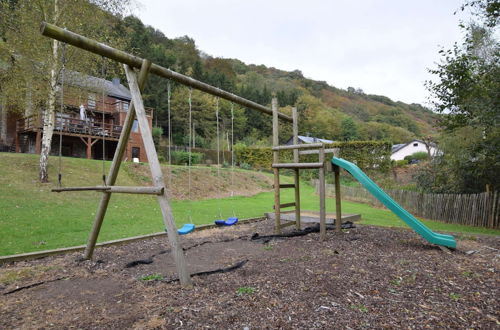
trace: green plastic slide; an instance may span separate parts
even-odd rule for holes
[[[430,243],[443,246],[450,248],[456,248],[456,242],[454,236],[436,233],[432,231],[407,211],[398,204],[386,193],[377,185],[362,171],[355,164],[340,158],[332,157],[332,164],[336,165],[348,171],[352,175],[375,197],[409,226]]]

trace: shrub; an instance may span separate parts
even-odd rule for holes
[[[343,142],[328,144],[324,148],[340,148],[340,157],[355,163],[362,169],[375,169],[383,171],[387,171],[390,167],[391,163],[390,159],[391,149],[391,143],[378,141],[352,141],[348,142]],[[236,160],[239,164],[246,163],[250,164],[253,168],[262,169],[270,169],[272,162],[272,151],[270,147],[264,148],[251,148],[241,144],[237,144],[234,149],[236,156]],[[289,162],[292,158],[292,150],[285,150],[280,152],[280,160],[283,162]],[[301,156],[301,162],[317,162],[319,156],[315,155]]]
[[[172,151],[171,154],[171,158],[172,164],[179,165],[184,165],[189,163],[189,152],[183,151]],[[194,152],[192,152],[191,155],[191,164],[198,164],[202,163],[203,159],[203,154]]]
[[[429,156],[427,152],[416,152],[412,154],[405,157],[404,156],[404,160],[410,161],[413,160],[425,160],[429,158]]]
[[[394,163],[394,167],[401,167],[409,164],[408,160],[406,159],[402,159],[404,160],[396,160]]]

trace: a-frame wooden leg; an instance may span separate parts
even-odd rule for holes
[[[334,165],[335,183],[335,188],[336,210],[336,232],[341,232],[342,219],[341,202],[340,181],[340,167],[336,165]]]
[[[154,186],[159,187],[163,187],[165,183],[152,136],[141,95],[135,72],[129,66],[125,65],[125,69],[129,86],[136,111],[136,114],[148,161],[152,176]],[[179,241],[179,237],[166,191],[161,195],[157,196],[163,216],[163,220],[167,231],[169,242],[171,246],[180,282],[182,286],[189,286],[192,284],[189,272],[188,272],[184,254]]]
[[[130,135],[135,117],[135,112],[134,103],[132,103],[129,108],[113,159],[106,181],[107,185],[111,186],[115,184],[123,157]],[[109,202],[111,196],[111,192],[105,191],[102,195],[95,217],[94,222],[87,244],[84,254],[84,258],[88,259],[92,258],[93,253],[95,246]],[[145,84],[150,64],[149,62],[145,62],[142,66],[139,76],[139,83],[142,88]]]

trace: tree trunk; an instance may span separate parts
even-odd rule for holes
[[[40,167],[39,176],[41,182],[46,184],[49,180],[48,175],[48,159],[51,148],[51,144],[52,140],[55,122],[55,110],[56,96],[58,64],[58,52],[59,42],[55,40],[53,42],[53,50],[52,67],[50,73],[50,85],[47,106],[43,111],[43,131],[42,144],[39,163]]]

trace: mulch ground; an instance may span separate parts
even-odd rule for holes
[[[163,328],[261,329],[266,328],[348,329],[369,328],[500,328],[499,283],[500,237],[459,237],[458,249],[449,254],[427,243],[412,231],[362,226],[339,233],[328,231],[327,240],[320,243],[317,232],[298,237],[255,241],[250,239],[253,234],[272,234],[272,223],[264,221],[233,227],[196,232],[181,238],[191,272],[200,272],[229,267],[247,260],[238,270],[194,277],[192,289],[181,289],[178,282],[172,281],[177,276],[165,237],[97,249],[94,261],[78,261],[79,253],[9,264],[0,266],[0,329],[17,328],[135,328],[140,329]],[[147,282],[144,278],[157,278]]]

